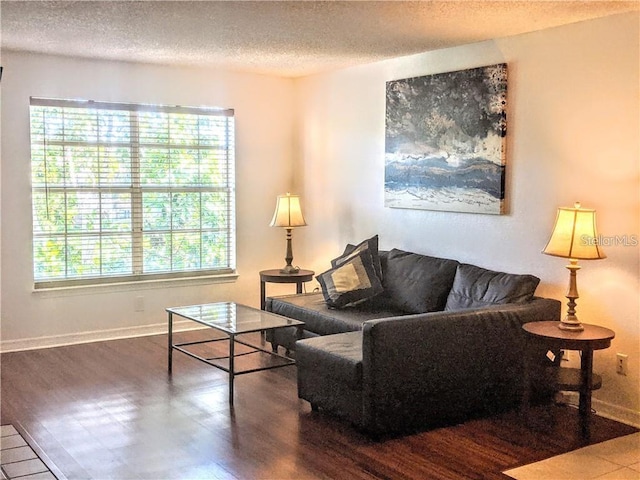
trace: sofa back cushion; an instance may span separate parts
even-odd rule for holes
[[[467,308],[478,308],[493,305],[512,303],[525,303],[531,301],[540,279],[532,275],[523,275],[498,272],[467,264],[460,264],[457,268],[452,288],[447,298],[445,310],[449,311]]]
[[[393,249],[386,255],[382,262],[384,295],[394,307],[408,313],[422,313],[443,310],[446,304],[447,298],[452,286],[458,265],[458,261],[427,256],[397,249]]]

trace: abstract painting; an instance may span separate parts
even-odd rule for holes
[[[507,81],[507,64],[498,64],[478,68],[392,81],[386,83],[385,192],[385,206],[389,207],[492,214],[504,214]]]

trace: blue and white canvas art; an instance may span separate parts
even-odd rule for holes
[[[507,86],[507,64],[498,64],[478,68],[392,81],[386,83],[385,192],[385,206],[389,207],[494,214],[504,214],[504,198]]]

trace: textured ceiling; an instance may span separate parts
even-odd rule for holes
[[[2,1],[0,5],[1,43],[4,49],[141,62],[214,66],[236,70],[295,77],[378,60],[528,32],[632,10],[640,11],[640,0],[630,1],[483,1],[467,0],[429,1],[150,1]]]

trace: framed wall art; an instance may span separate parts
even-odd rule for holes
[[[385,207],[493,214],[504,214],[507,86],[507,64],[498,64],[489,66],[386,82]]]

